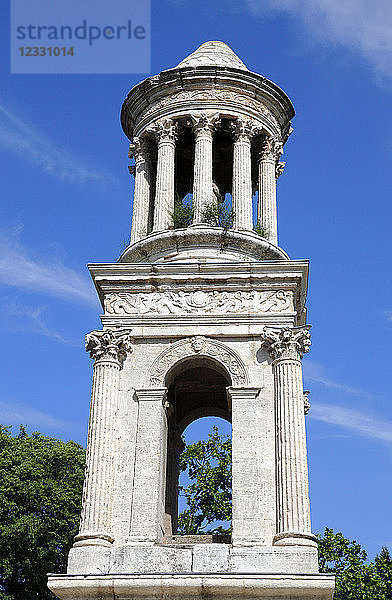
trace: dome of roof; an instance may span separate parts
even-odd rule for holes
[[[247,67],[228,45],[220,41],[209,41],[202,44],[191,54],[178,64],[176,68],[207,66],[229,67],[248,71]]]

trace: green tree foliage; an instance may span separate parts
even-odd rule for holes
[[[231,528],[210,527],[220,520],[231,521],[231,440],[226,436],[221,436],[215,426],[207,440],[187,445],[180,459],[180,470],[187,473],[190,479],[190,484],[181,490],[188,507],[179,515],[179,534],[197,534],[219,532],[229,532]],[[373,563],[367,562],[367,554],[356,541],[350,541],[341,534],[327,528],[323,535],[318,535],[319,549],[319,567],[321,572],[336,573],[336,588],[334,600],[392,600],[392,559],[387,548],[383,548]]]
[[[218,429],[214,427],[207,440],[187,445],[180,459],[180,471],[185,472],[192,482],[186,487],[180,487],[180,494],[185,498],[188,508],[179,515],[178,534],[223,533],[228,533],[231,529],[222,525],[216,526],[217,521],[231,521],[231,438],[219,435]]]
[[[82,447],[72,442],[63,442],[34,432],[30,437],[22,427],[18,435],[12,436],[10,428],[0,426],[0,600],[54,600],[46,585],[46,572],[65,572],[67,555],[77,531],[80,512],[85,453]],[[227,436],[221,436],[215,426],[207,440],[188,445],[181,456],[180,469],[190,478],[190,484],[180,490],[188,505],[179,518],[179,534],[226,533],[231,529],[223,525],[231,520],[231,439]],[[392,559],[387,549],[383,547],[373,563],[368,562],[366,553],[356,541],[349,541],[341,534],[327,528],[319,538],[319,571],[336,573],[336,589],[334,600],[392,600]]]
[[[65,572],[68,552],[73,542],[73,537],[77,532],[81,506],[81,496],[84,472],[85,452],[82,447],[71,441],[65,442],[35,433],[28,435],[22,426],[18,435],[13,436],[10,428],[0,426],[0,600],[45,600],[56,598],[48,589],[46,584],[48,572]]]
[[[318,536],[319,546],[319,566],[321,572],[332,572],[336,574],[336,587],[334,600],[392,600],[392,560],[387,548],[383,547],[380,553],[375,559],[374,563],[367,562],[367,554],[356,541],[348,541],[341,532],[336,533],[331,529],[327,528],[322,536]]]

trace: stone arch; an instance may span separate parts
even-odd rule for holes
[[[155,360],[151,366],[149,374],[149,384],[153,387],[164,387],[166,383],[166,376],[178,363],[188,358],[197,356],[203,358],[211,359],[219,365],[228,374],[231,379],[233,386],[238,387],[248,386],[248,374],[244,363],[237,352],[236,352],[221,342],[204,336],[195,336],[180,340],[172,344],[169,348],[164,350]]]

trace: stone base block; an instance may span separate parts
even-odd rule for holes
[[[181,575],[133,575],[122,575],[91,575],[87,576],[53,575],[49,577],[49,588],[62,600],[129,600],[201,600],[207,598],[218,600],[258,600],[332,600],[334,588],[334,576],[324,574],[294,574],[234,575],[230,574],[208,575],[185,574]]]
[[[110,548],[93,546],[73,547],[69,555],[68,566],[68,574],[127,573],[218,573],[318,573],[318,567],[317,548],[297,546],[270,546],[234,547],[228,544],[203,543],[191,545],[156,545],[152,546],[132,545]]]

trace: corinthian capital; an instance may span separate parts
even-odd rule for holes
[[[143,160],[149,159],[151,150],[150,144],[148,140],[144,138],[134,137],[129,147],[128,158],[134,158],[136,162]]]
[[[195,113],[190,116],[191,125],[195,134],[203,135],[211,135],[216,128],[220,120],[219,114],[208,115],[205,113]]]
[[[153,132],[156,137],[158,142],[175,142],[177,138],[177,133],[178,127],[176,122],[171,119],[163,119],[157,122],[153,128]]]
[[[91,358],[96,361],[105,360],[113,360],[122,365],[128,353],[132,352],[130,331],[119,331],[119,332],[108,329],[103,331],[95,330],[86,335],[85,344],[86,351],[89,352]]]
[[[283,143],[275,139],[269,135],[264,135],[261,140],[259,148],[259,160],[268,161],[279,161],[280,156],[283,154]]]
[[[262,346],[269,351],[274,360],[283,359],[301,359],[304,353],[308,352],[311,344],[309,330],[310,326],[291,328],[287,327],[279,328],[264,327],[263,331]]]
[[[256,132],[256,128],[255,123],[250,119],[242,118],[238,118],[231,123],[231,130],[235,141],[250,141]]]

